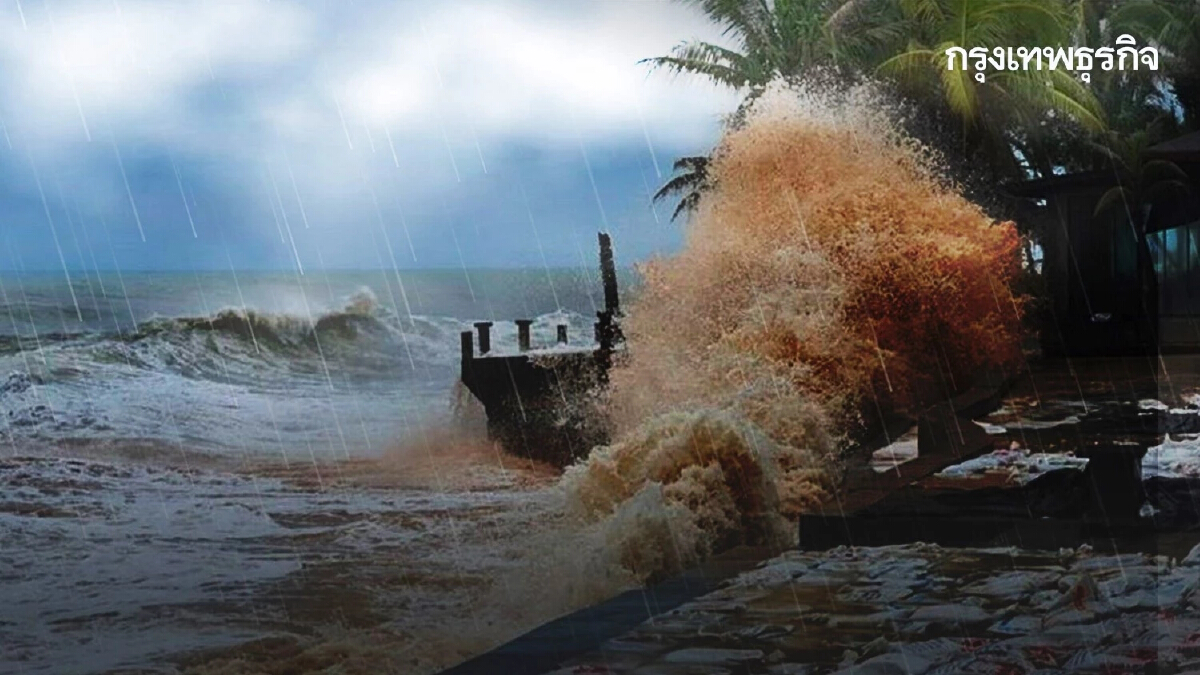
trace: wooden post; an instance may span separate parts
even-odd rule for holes
[[[462,379],[466,379],[472,361],[474,356],[473,351],[473,335],[471,331],[463,331],[460,333],[461,347],[461,369]]]
[[[491,321],[483,321],[473,323],[479,334],[479,349],[481,355],[487,354],[490,350],[490,329],[493,324]]]
[[[618,290],[614,258],[610,235],[602,232],[598,234],[600,253],[600,262],[605,301],[605,310],[616,317],[620,315]]]
[[[556,328],[557,332],[557,343],[564,345],[568,344],[568,337],[567,333],[568,327],[566,324],[558,324]]]
[[[515,321],[518,328],[518,340],[520,351],[529,351],[531,347],[531,343],[530,328],[533,321],[528,319],[519,319]]]
[[[1140,444],[1124,445],[1110,443],[1076,449],[1075,454],[1088,459],[1088,465],[1084,473],[1092,493],[1091,516],[1107,521],[1136,519],[1145,498],[1142,480],[1141,461],[1149,448]]]

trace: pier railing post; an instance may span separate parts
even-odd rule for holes
[[[564,345],[568,344],[568,338],[567,334],[568,326],[565,324],[558,324],[556,327],[556,340],[558,344]]]
[[[479,349],[481,355],[486,354],[490,351],[490,329],[494,323],[490,321],[483,321],[473,323],[479,334]]]
[[[605,301],[605,310],[615,317],[620,315],[617,281],[611,238],[609,234],[601,232],[598,236],[600,252],[600,262]]]
[[[460,332],[461,350],[462,374],[466,375],[470,367],[471,362],[474,357],[473,348],[473,335],[471,331],[464,331]]]
[[[533,321],[526,319],[519,319],[515,321],[518,328],[518,341],[520,351],[529,351],[531,347],[531,341],[530,328]]]

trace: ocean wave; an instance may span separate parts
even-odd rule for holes
[[[471,322],[460,318],[416,315],[402,317],[380,303],[370,289],[362,288],[346,298],[336,310],[302,315],[245,308],[225,308],[209,315],[154,317],[139,322],[135,330],[100,332],[44,332],[36,335],[0,335],[0,370],[23,371],[47,381],[104,374],[113,368],[181,374],[185,377],[229,383],[257,384],[299,376],[352,381],[402,378],[407,374],[449,371],[458,363],[459,331],[472,330]],[[576,343],[580,334],[591,336],[584,316],[559,310],[534,319],[533,338],[536,345],[552,345],[557,324],[570,324]],[[517,351],[516,326],[512,321],[496,321],[492,332],[496,352]]]
[[[392,337],[390,322],[394,324],[394,318],[383,314],[370,291],[363,291],[348,301],[344,308],[317,316],[311,319],[292,315],[256,311],[251,309],[224,309],[210,316],[190,317],[156,318],[140,323],[135,334],[121,336],[127,343],[162,337],[195,334],[209,334],[231,337],[250,344],[257,350],[288,351],[320,350],[322,345],[340,341],[351,342],[362,339],[386,339]]]

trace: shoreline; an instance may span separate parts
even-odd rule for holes
[[[0,640],[12,648],[0,666],[30,673],[160,672],[239,673],[250,644],[274,645],[276,661],[287,644],[298,660],[331,650],[350,658],[378,659],[377,643],[410,660],[400,672],[433,672],[513,636],[501,622],[482,624],[476,638],[457,629],[478,599],[523,562],[521,546],[537,528],[562,520],[543,469],[510,463],[500,467],[483,455],[467,452],[458,458],[459,479],[439,486],[422,466],[401,463],[380,471],[380,460],[357,460],[343,466],[337,481],[314,479],[334,464],[288,469],[269,462],[244,468],[146,465],[127,458],[77,459],[31,456],[0,459],[0,485],[7,496],[0,520],[14,546],[2,555],[12,572],[4,580],[11,592],[7,623],[0,623]],[[433,644],[439,623],[462,644]]]

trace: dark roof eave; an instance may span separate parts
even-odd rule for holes
[[[1104,171],[1098,170],[1058,175],[1026,181],[1005,184],[1002,188],[1006,193],[1014,197],[1034,199],[1045,198],[1054,194],[1085,189],[1108,188],[1117,183],[1117,179],[1111,171]]]
[[[1146,156],[1156,159],[1160,159],[1178,162],[1195,162],[1200,161],[1200,132],[1194,132],[1155,145],[1146,150]]]

